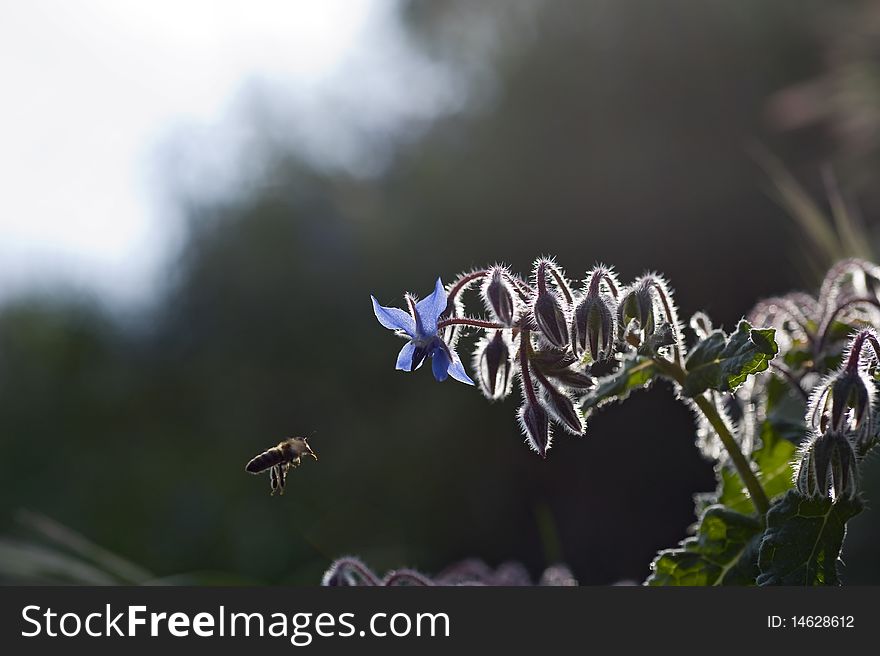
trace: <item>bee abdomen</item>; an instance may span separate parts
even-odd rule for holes
[[[260,473],[281,462],[283,456],[279,448],[275,447],[264,452],[258,455],[248,462],[246,466],[246,471],[253,473]]]

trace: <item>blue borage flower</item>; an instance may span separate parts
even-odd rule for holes
[[[406,371],[413,371],[419,368],[427,357],[432,358],[432,369],[435,379],[442,382],[450,376],[456,380],[474,386],[473,380],[469,377],[456,353],[438,334],[438,320],[447,308],[447,295],[441,279],[438,278],[433,292],[420,302],[410,295],[406,296],[409,312],[396,308],[382,307],[375,297],[371,296],[375,315],[381,325],[396,332],[409,340],[402,348],[397,358],[396,369]]]

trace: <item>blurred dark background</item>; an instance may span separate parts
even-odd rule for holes
[[[426,294],[435,278],[500,260],[525,273],[536,256],[552,253],[574,279],[599,260],[615,265],[624,279],[655,269],[671,279],[684,317],[702,309],[729,329],[760,297],[813,286],[825,261],[808,247],[795,224],[772,198],[772,181],[752,154],[757,143],[777,156],[822,204],[821,168],[831,164],[847,197],[856,200],[870,230],[877,212],[878,42],[880,21],[876,3],[788,1],[488,2],[400,2],[398,9],[412,42],[430,57],[470,76],[459,107],[395,142],[379,166],[365,173],[315,166],[287,140],[273,138],[297,117],[273,109],[272,89],[254,93],[251,129],[264,138],[237,167],[249,181],[218,197],[175,188],[175,149],[166,152],[170,194],[185,217],[185,238],[158,298],[146,307],[121,312],[86,294],[35,292],[7,300],[0,310],[0,530],[15,537],[20,508],[46,514],[161,577],[192,572],[193,580],[315,584],[333,557],[355,553],[380,571],[409,564],[431,573],[464,557],[522,561],[534,575],[552,562],[565,561],[585,585],[643,580],[656,550],[676,545],[694,520],[692,494],[712,488],[712,469],[694,447],[692,416],[662,385],[597,415],[584,438],[560,437],[545,463],[524,445],[514,419],[515,400],[490,406],[473,388],[393,370],[399,342],[375,322],[367,296],[398,306],[404,291]],[[244,474],[248,458],[289,434],[312,435],[320,459],[293,472],[284,498],[268,498],[268,480]],[[846,553],[848,583],[880,583],[877,518],[870,511],[853,522]],[[868,501],[880,500],[880,470],[875,461],[867,474]]]

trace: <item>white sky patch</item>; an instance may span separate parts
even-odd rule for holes
[[[61,283],[98,291],[118,300],[138,300],[147,294],[177,226],[157,192],[156,150],[176,133],[190,131],[206,143],[220,142],[206,161],[232,158],[242,128],[236,124],[237,98],[243,87],[256,79],[278,88],[300,117],[290,135],[305,139],[308,152],[328,151],[329,161],[358,156],[350,144],[321,141],[321,134],[337,139],[346,112],[328,107],[326,99],[339,95],[339,106],[359,109],[347,116],[369,116],[370,89],[375,90],[377,115],[396,119],[432,115],[431,103],[450,105],[453,92],[434,94],[413,84],[431,81],[423,69],[429,65],[408,53],[392,0],[252,0],[216,1],[30,0],[0,6],[0,233],[0,298],[34,284]],[[401,73],[394,68],[394,62],[405,62]]]

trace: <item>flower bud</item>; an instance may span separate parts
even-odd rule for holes
[[[582,415],[575,406],[571,398],[549,381],[543,375],[536,373],[541,402],[553,418],[570,432],[576,435],[582,435],[585,427]]]
[[[577,305],[572,318],[571,329],[571,344],[573,352],[579,357],[586,352],[592,362],[602,361],[611,355],[616,334],[616,311],[613,298],[604,294],[587,294]]]
[[[832,488],[835,499],[855,497],[858,492],[858,470],[856,456],[852,445],[849,440],[842,436],[835,436],[835,444],[831,454],[830,465]]]
[[[815,438],[804,450],[796,478],[796,484],[799,491],[806,496],[813,497],[852,498],[858,493],[858,480],[857,459],[852,445],[848,439],[840,433],[829,432]]]
[[[835,380],[832,387],[831,425],[836,432],[842,431],[847,417],[847,411],[852,409],[852,427],[857,430],[866,422],[870,422],[870,397],[867,384],[858,373],[844,373]]]
[[[811,396],[806,417],[807,422],[816,433],[821,434],[828,432],[852,435],[861,443],[871,438],[873,427],[874,386],[863,371],[842,369],[821,382]]]
[[[803,451],[795,479],[795,483],[797,488],[800,493],[807,497],[819,496],[819,487],[813,445],[811,445]]]
[[[591,389],[595,384],[594,376],[590,375],[589,370],[585,366],[578,363],[576,358],[568,351],[552,350],[535,350],[530,357],[530,365],[544,376],[552,379],[562,386],[579,390]]]
[[[480,389],[489,400],[503,399],[509,394],[512,380],[511,350],[501,330],[495,332],[492,338],[485,337],[478,343],[474,356],[474,368],[477,372]]]
[[[494,267],[486,277],[486,281],[482,289],[483,300],[499,322],[508,327],[512,326],[514,322],[517,308],[516,303],[517,297],[514,290],[501,267]]]
[[[568,345],[569,339],[566,317],[560,301],[556,294],[547,290],[539,291],[533,306],[533,314],[537,327],[550,344],[557,348],[563,349]]]
[[[549,418],[547,412],[540,406],[526,399],[520,408],[518,416],[522,429],[530,445],[541,457],[546,458],[546,453],[551,445],[551,436]]]
[[[631,322],[635,321],[639,329],[645,337],[654,332],[655,322],[654,299],[650,284],[642,281],[625,291],[621,298],[618,309],[618,317],[620,326],[629,331]]]

